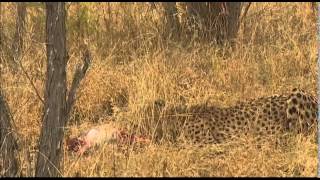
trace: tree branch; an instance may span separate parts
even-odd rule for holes
[[[242,23],[247,14],[248,11],[251,5],[251,2],[249,2],[247,6],[246,6],[243,14],[240,20],[240,23]]]
[[[42,103],[43,105],[45,104],[43,99],[40,94],[32,80],[24,68],[21,62],[22,61],[18,61],[18,62],[20,66],[22,71],[25,75],[29,81],[36,94],[38,98]]]
[[[91,54],[88,49],[89,48],[86,48],[83,59],[84,63],[81,69],[80,65],[78,65],[78,66],[73,77],[73,79],[71,87],[68,95],[66,107],[66,116],[69,117],[70,112],[74,104],[76,95],[76,92],[82,79],[83,79],[91,62]]]

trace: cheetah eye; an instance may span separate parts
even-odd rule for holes
[[[297,93],[297,97],[300,98],[302,97],[301,93]]]

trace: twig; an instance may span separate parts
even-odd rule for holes
[[[30,51],[31,47],[31,45],[26,51],[25,53],[22,53],[21,57],[20,55],[18,60],[13,59],[13,63],[16,65],[19,65],[21,67],[22,71],[29,81],[36,94],[40,101],[44,104],[44,101],[40,95],[40,94],[34,84],[30,77],[24,68],[22,64],[22,60],[27,53],[28,52]],[[20,63],[15,62],[17,61]]]
[[[45,103],[44,100],[43,100],[34,84],[30,77],[24,68],[21,62],[22,61],[19,61],[19,65],[20,65],[22,71],[25,75],[29,81],[37,96],[44,106]]]

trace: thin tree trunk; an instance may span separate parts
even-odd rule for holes
[[[19,165],[17,157],[17,142],[13,131],[12,124],[12,120],[10,114],[9,108],[2,93],[2,91],[0,88],[0,153],[1,151],[0,158],[0,176],[13,177],[18,175],[18,171]]]
[[[21,56],[22,51],[23,47],[23,39],[25,32],[25,28],[26,10],[26,3],[24,2],[18,2],[17,5],[17,9],[16,26],[16,30],[14,36],[13,43],[12,41],[13,56],[15,61],[19,60],[19,59]]]
[[[64,128],[66,121],[66,77],[67,54],[66,51],[66,32],[65,21],[66,17],[65,4],[64,2],[48,2],[46,5],[46,30],[47,38],[46,36],[47,50],[47,73],[45,91],[45,102],[43,114],[43,122],[40,137],[38,157],[36,165],[36,176],[46,177],[61,176],[60,168],[60,164],[63,148],[63,142]]]
[[[175,39],[179,37],[180,28],[180,24],[177,16],[178,12],[175,2],[163,2],[162,4],[164,8],[165,26],[164,37],[166,38],[170,35],[172,35],[173,39]]]
[[[227,38],[226,40],[231,42],[232,41],[236,38],[238,33],[239,27],[240,18],[241,10],[241,2],[227,2],[226,7],[227,5],[228,10],[227,23]]]
[[[46,4],[46,32],[47,36],[46,40],[47,44],[47,74],[45,90],[45,100],[40,138],[39,145],[39,149],[36,166],[36,176],[47,176],[61,176],[62,174],[60,170],[61,166],[60,162],[63,154],[63,144],[64,128],[69,118],[70,112],[76,100],[76,92],[82,79],[83,79],[85,75],[91,60],[90,52],[86,46],[84,57],[84,66],[77,66],[70,89],[68,93],[68,98],[66,98],[67,93],[66,80],[67,51],[66,50],[66,29],[65,24],[66,14],[65,5],[63,2],[53,3],[51,2]]]
[[[189,21],[189,26],[193,27],[190,33],[191,35],[197,33],[200,39],[208,41],[216,40],[220,45],[228,41],[231,41],[235,39],[237,35],[239,27],[239,21],[241,10],[241,2],[189,2],[185,5],[187,5],[187,10]]]
[[[2,14],[2,4],[0,1],[0,57],[1,55],[0,64],[0,176],[3,177],[13,177],[18,175],[19,166],[19,162],[17,156],[17,140],[14,134],[12,124],[12,119],[11,119],[9,107],[2,92],[2,73],[1,71],[4,66],[2,57],[3,43],[3,39],[2,18],[1,20]]]
[[[315,13],[316,15],[317,11],[317,2],[311,2],[311,6],[313,13]]]
[[[0,1],[0,49],[2,50],[3,39],[2,35],[3,37],[2,32],[3,34],[2,21],[2,4]],[[0,62],[1,64],[1,60]]]
[[[3,38],[4,40],[3,35],[2,20],[2,4],[0,1],[0,78],[4,67],[3,52]]]
[[[187,33],[190,38],[197,34],[198,35],[202,34],[203,28],[203,17],[208,14],[208,10],[205,2],[188,2],[186,3],[187,17],[188,17],[187,22],[187,26],[189,30]]]

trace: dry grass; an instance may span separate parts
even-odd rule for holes
[[[110,12],[107,4],[86,3],[80,7],[88,12],[82,15],[82,28],[77,27],[77,5],[71,5],[68,14],[68,41],[70,60],[68,66],[68,80],[70,81],[75,65],[80,59],[81,43],[86,40],[90,46],[94,59],[86,77],[80,87],[77,101],[66,133],[74,135],[96,122],[105,122],[111,119],[128,126],[132,123],[140,124],[146,116],[143,112],[148,104],[159,98],[163,99],[169,104],[178,104],[184,102],[188,105],[207,102],[222,106],[229,106],[242,99],[249,99],[286,92],[297,86],[316,95],[317,79],[317,55],[316,22],[308,3],[254,3],[248,13],[239,35],[239,39],[234,50],[228,47],[222,48],[194,42],[187,46],[182,47],[179,43],[163,42],[160,37],[162,25],[157,11],[148,9],[146,4],[141,3],[131,4],[115,3],[110,6]],[[160,145],[151,145],[135,151],[129,149],[124,153],[117,152],[112,146],[106,146],[95,151],[89,156],[78,159],[72,154],[65,153],[62,176],[316,176],[317,158],[317,145],[313,137],[292,136],[287,146],[276,148],[268,143],[259,148],[248,137],[240,141],[200,148],[183,145],[179,146],[168,143]],[[2,68],[1,81],[20,137],[21,147],[20,156],[23,174],[32,177],[34,153],[37,149],[36,144],[39,134],[42,105],[29,81],[20,69],[14,74],[7,68]],[[21,61],[42,97],[45,78],[46,64],[44,37],[44,11],[36,6],[29,9],[27,33],[25,37],[25,51]],[[5,12],[2,16],[3,28],[7,42],[11,43],[14,27],[14,7],[12,3],[1,3]],[[111,103],[113,107],[113,116],[109,117]],[[78,34],[84,34],[85,39],[79,39]],[[0,56],[10,62],[5,53]]]

